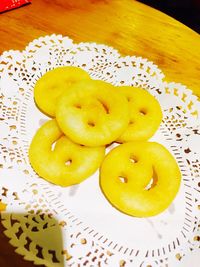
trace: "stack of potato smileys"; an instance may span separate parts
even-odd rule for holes
[[[52,183],[63,186],[68,186],[82,182],[100,168],[100,187],[109,202],[117,209],[129,215],[141,217],[153,216],[165,210],[174,199],[180,186],[181,176],[177,163],[168,150],[160,144],[147,141],[158,129],[162,119],[162,112],[158,101],[149,93],[143,89],[130,86],[117,87],[103,81],[91,79],[88,73],[77,67],[60,67],[46,73],[37,81],[34,91],[35,102],[41,111],[52,118],[39,129],[32,140],[29,151],[30,163],[38,175]],[[105,156],[105,147],[114,142],[120,144],[113,149]]]

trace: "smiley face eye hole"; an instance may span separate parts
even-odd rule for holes
[[[74,105],[75,108],[80,109],[82,108],[81,104],[79,103],[78,103]]]
[[[140,115],[146,115],[147,113],[148,112],[144,109],[140,109],[139,111]]]
[[[72,159],[68,159],[65,163],[66,166],[70,166],[72,163]]]
[[[53,91],[54,90],[58,87],[55,85],[53,85],[48,88]]]
[[[131,163],[135,163],[134,164],[138,162],[138,160],[134,155],[130,155],[129,159]]]
[[[118,177],[122,184],[123,182],[124,184],[128,182],[128,181],[127,177],[123,176],[120,176]]]
[[[92,121],[88,121],[87,125],[88,123],[88,126],[93,127],[95,127],[95,123]]]

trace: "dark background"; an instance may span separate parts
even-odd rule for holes
[[[157,9],[173,17],[184,24],[191,28],[197,32],[200,33],[200,0],[137,0],[140,2],[144,3]]]

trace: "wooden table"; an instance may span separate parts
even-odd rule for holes
[[[183,83],[193,90],[200,97],[200,88],[199,84],[200,72],[200,35],[190,29],[172,18],[154,9],[133,0],[63,0],[56,0],[52,1],[42,0],[33,0],[32,4],[16,10],[9,12],[0,15],[0,55],[4,50],[13,49],[23,49],[27,43],[36,38],[54,33],[66,35],[72,38],[75,42],[88,41],[102,43],[110,45],[117,49],[124,55],[137,55],[147,58],[157,64],[163,71],[166,76],[166,81],[173,81]]]
[[[40,36],[48,35],[53,33],[65,35],[70,37],[76,42],[95,42],[110,45],[117,49],[124,55],[133,55],[145,57],[157,64],[163,71],[166,76],[166,81],[171,81],[180,82],[186,85],[194,91],[196,95],[200,96],[200,88],[199,84],[200,72],[200,36],[196,33],[187,27],[168,16],[162,13],[133,0],[56,0],[52,1],[44,0],[33,0],[32,4],[0,15],[0,54],[5,50],[14,49],[23,50],[27,43]],[[34,266],[29,262],[25,262],[21,257],[14,253],[14,248],[7,244],[7,239],[1,232],[0,237],[0,265],[9,267],[18,266]],[[2,231],[2,226],[0,226],[0,231]]]

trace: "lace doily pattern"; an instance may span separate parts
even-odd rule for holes
[[[193,259],[197,259],[199,251],[200,229],[199,213],[200,207],[199,195],[200,189],[200,151],[198,145],[200,137],[200,104],[191,91],[181,84],[163,82],[164,75],[157,66],[145,59],[133,56],[122,57],[117,50],[107,46],[93,43],[84,43],[74,44],[70,38],[59,35],[52,35],[37,39],[30,43],[24,51],[10,51],[4,52],[0,59],[0,155],[0,199],[8,205],[6,211],[1,214],[3,224],[5,228],[5,233],[10,239],[11,243],[25,259],[47,266],[118,266],[123,267],[186,266]],[[37,176],[30,166],[27,153],[30,142],[38,127],[49,119],[36,108],[33,98],[33,90],[35,83],[44,73],[59,66],[77,66],[86,70],[93,79],[101,79],[116,85],[126,85],[139,86],[147,90],[157,98],[161,105],[163,112],[163,120],[159,129],[152,139],[162,144],[169,149],[176,159],[182,174],[182,182],[180,191],[172,204],[166,211],[159,215],[148,219],[140,218],[133,218],[120,213],[110,206],[104,198],[99,188],[97,173],[78,186],[63,188],[50,184]]]
[[[1,189],[1,200],[8,202],[7,211],[1,214],[1,221],[5,229],[5,233],[10,239],[10,243],[16,248],[16,252],[24,256],[24,259],[32,261],[38,264],[43,264],[46,266],[64,266],[64,260],[62,252],[63,246],[62,230],[60,226],[62,222],[56,219],[54,210],[49,204],[41,188],[39,189],[34,181],[27,183],[27,179],[26,174],[14,171],[7,171],[5,177],[3,171],[1,178],[5,180],[9,178],[9,182],[4,181],[4,186]],[[16,176],[20,176],[20,187],[16,189],[15,182]]]

